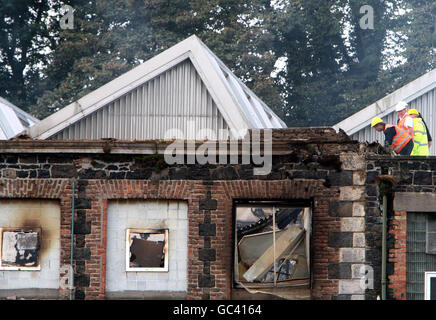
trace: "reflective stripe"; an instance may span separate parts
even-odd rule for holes
[[[398,133],[397,134],[395,138],[393,139],[392,144],[393,145],[394,145],[396,141],[400,138],[403,133],[407,131],[408,130],[403,130]],[[396,150],[395,148],[394,150]]]
[[[427,134],[427,133],[422,131],[414,130],[414,133],[419,133],[425,135],[423,134]]]
[[[405,139],[403,143],[395,148],[394,151],[401,150],[402,150],[402,149],[406,144],[410,142],[410,140]]]
[[[391,145],[394,151],[398,154],[400,154],[401,150],[411,141],[413,141],[408,129],[402,129],[397,126],[391,126],[394,127],[396,133],[394,137]]]
[[[424,143],[414,142],[416,144],[420,146],[428,146],[428,143]]]

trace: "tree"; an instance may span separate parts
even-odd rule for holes
[[[279,73],[279,78],[283,85],[282,94],[286,100],[285,107],[285,120],[290,126],[319,125],[326,122],[333,115],[328,111],[331,107],[337,105],[340,100],[340,94],[339,79],[341,64],[347,63],[348,58],[346,52],[346,48],[341,37],[341,15],[334,8],[334,3],[330,1],[325,5],[320,6],[318,2],[282,1],[282,7],[273,11],[268,27],[274,37],[273,46],[277,56],[286,58],[286,68]]]
[[[39,92],[40,70],[47,62],[47,58],[45,52],[50,45],[50,35],[46,25],[50,18],[48,14],[50,7],[47,1],[0,0],[0,14],[3,18],[0,21],[0,95],[8,99],[12,102],[25,109],[29,105],[35,102],[35,98]]]
[[[406,39],[404,43],[405,48],[404,57],[408,60],[401,69],[403,76],[403,82],[412,80],[436,67],[436,62],[435,58],[436,52],[436,2],[429,0],[411,0],[406,2],[406,8],[407,12],[405,16],[405,22],[400,30],[404,33]]]
[[[193,34],[199,36],[224,63],[265,99],[268,104],[278,107],[282,102],[276,85],[270,75],[274,67],[275,59],[268,44],[268,35],[264,33],[260,22],[256,20],[263,10],[268,10],[268,1],[255,0],[250,2],[223,0],[195,0],[191,1],[179,0],[158,0],[138,1],[109,0],[104,1],[66,1],[57,5],[69,4],[74,7],[74,30],[60,30],[50,58],[50,64],[45,72],[46,78],[44,83],[47,89],[45,93],[30,110],[42,117],[68,104],[171,46]],[[56,28],[57,20],[53,21],[52,28]]]
[[[189,36],[196,33],[215,54],[290,126],[332,125],[382,97],[434,67],[435,18],[436,4],[429,0],[330,0],[326,1],[304,0],[255,0],[251,1],[217,0],[129,0],[23,1],[1,0],[4,18],[0,25],[0,94],[42,118],[88,93]],[[74,28],[63,30],[58,23],[62,16],[61,6],[70,4],[74,9]],[[360,10],[369,4],[374,12],[374,28],[362,28],[361,23],[364,13]],[[404,62],[396,65],[391,63],[392,56],[404,56]],[[276,61],[284,61],[284,68],[276,69]],[[399,8],[406,10],[407,14],[400,14]]]

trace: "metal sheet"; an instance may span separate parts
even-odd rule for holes
[[[282,257],[288,250],[294,247],[298,244],[304,234],[304,229],[300,229],[294,224],[284,231],[280,237],[276,241],[275,250],[276,256],[274,253],[274,247],[270,246],[268,250],[264,252],[248,270],[243,276],[245,280],[249,281],[253,281],[263,276],[273,265],[274,259],[274,255],[278,258]]]
[[[242,261],[249,266],[251,266],[273,243],[273,232],[271,231],[257,234],[249,235],[244,236],[239,243],[238,247],[239,249],[239,255]],[[276,240],[280,237],[283,231],[276,231]]]
[[[166,139],[174,138],[183,139],[197,139],[214,138],[213,133],[218,134],[219,130],[228,128],[215,103],[189,59],[183,62],[157,77],[134,89],[120,98],[85,117],[54,135],[51,139],[63,140],[68,139],[93,139],[110,138],[131,140]],[[212,129],[207,131],[201,129]]]

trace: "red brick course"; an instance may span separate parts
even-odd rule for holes
[[[394,299],[399,300],[406,300],[406,261],[407,247],[406,243],[407,227],[407,214],[404,210],[400,212],[394,212],[394,216],[389,226],[389,230],[388,232],[394,236],[394,248],[390,248],[388,251],[388,263],[394,263],[394,270],[393,274],[388,276],[388,288],[392,293]]]

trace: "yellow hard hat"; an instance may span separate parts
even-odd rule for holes
[[[373,127],[377,125],[378,124],[383,123],[383,120],[379,117],[377,116],[373,118],[371,123],[371,127]]]
[[[418,110],[414,109],[410,109],[409,111],[408,109],[408,114],[413,115],[419,115],[419,114]]]

